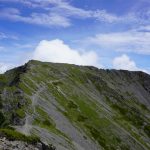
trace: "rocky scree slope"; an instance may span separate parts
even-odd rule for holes
[[[45,63],[33,60],[22,66],[8,71],[4,74],[0,75],[0,124],[1,128],[7,128],[11,126],[18,131],[26,135],[34,135],[39,137],[43,142],[54,145],[57,150],[137,150],[150,150],[150,77],[148,74],[141,72],[133,72],[121,70],[104,70],[89,66],[79,66],[67,64],[49,63]]]

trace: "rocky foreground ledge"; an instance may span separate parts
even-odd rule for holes
[[[3,150],[15,150],[13,149],[18,150],[39,150],[40,149],[41,150],[42,149],[42,145],[41,144],[33,145],[29,144],[25,142],[19,141],[10,141],[4,137],[2,138],[0,138],[0,149]]]
[[[11,141],[7,139],[5,138],[7,137],[0,137],[0,150],[54,150],[56,149],[52,146],[50,147],[49,145],[49,147],[45,145],[42,143],[37,143],[33,145],[34,144],[30,144],[26,142],[20,141]]]

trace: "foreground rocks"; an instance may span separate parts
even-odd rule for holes
[[[0,150],[54,150],[56,149],[52,146],[47,146],[41,143],[38,143],[34,145],[28,144],[27,142],[19,141],[11,141],[7,139],[4,137],[2,138],[1,136],[0,141]]]

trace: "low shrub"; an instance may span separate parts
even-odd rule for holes
[[[69,107],[67,108],[73,109],[77,109],[78,107],[73,101],[69,101],[67,105]]]
[[[0,112],[0,126],[4,123],[5,119],[5,118],[2,112]]]
[[[148,136],[149,138],[150,136],[150,124],[149,124],[144,127],[144,131]]]
[[[47,126],[52,126],[52,123],[47,119],[43,121],[43,124]]]
[[[88,119],[86,116],[80,114],[79,116],[78,114],[77,121],[82,122],[83,122]]]

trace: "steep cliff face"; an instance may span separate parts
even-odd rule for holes
[[[66,64],[43,63],[36,61],[31,61],[21,67],[6,72],[4,75],[0,75],[0,106],[1,110],[0,115],[0,126],[5,127],[9,125],[13,126],[18,131],[28,135],[36,135],[40,137],[42,141],[53,144],[58,150],[100,150],[98,149],[114,150],[118,149],[123,150],[146,150],[150,149],[150,76],[142,72],[135,72],[111,70],[104,70],[93,67],[85,66],[78,66]]]

